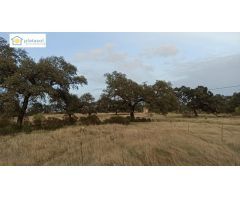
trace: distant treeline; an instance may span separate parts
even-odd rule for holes
[[[152,86],[145,83],[140,84],[130,79],[124,74],[116,71],[105,74],[106,82],[106,88],[97,101],[89,92],[79,97],[70,93],[70,88],[79,89],[79,86],[87,85],[87,80],[84,76],[78,75],[77,68],[62,57],[51,56],[53,57],[42,58],[37,62],[27,54],[26,50],[11,48],[4,39],[0,37],[0,112],[1,117],[17,117],[18,126],[22,126],[24,116],[39,113],[48,113],[57,112],[66,113],[71,118],[74,113],[86,113],[90,114],[100,112],[129,112],[131,118],[134,118],[134,112],[146,109],[152,112],[166,114],[169,112],[177,112],[189,115],[198,116],[198,112],[215,113],[213,114],[224,113],[240,114],[240,93],[235,93],[231,96],[215,95],[206,87],[200,86],[193,88],[183,86],[178,88],[173,88],[170,82],[166,82],[158,79]]]

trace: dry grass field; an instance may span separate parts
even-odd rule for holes
[[[12,135],[0,136],[0,165],[105,165],[175,165],[179,166],[186,165],[240,165],[240,118],[236,117],[226,117],[202,116],[198,118],[183,118],[178,115],[171,114],[166,117],[154,114],[149,116],[155,121],[151,122],[136,122],[126,125],[113,124],[84,126],[78,125],[70,126],[52,131],[37,130],[29,134],[23,133]],[[99,114],[101,120],[110,116],[107,114]]]

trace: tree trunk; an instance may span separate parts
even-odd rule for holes
[[[135,118],[134,114],[135,106],[131,106],[130,114],[130,118],[132,119],[136,119]]]
[[[17,122],[18,126],[21,127],[22,127],[23,120],[26,113],[26,111],[27,109],[30,96],[31,95],[28,95],[24,97],[24,100],[22,106],[18,115]]]
[[[195,116],[196,117],[198,117],[198,113],[197,113],[196,109],[193,109]]]

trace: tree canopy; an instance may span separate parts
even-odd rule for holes
[[[118,98],[118,99],[123,101],[123,103],[127,105],[130,109],[130,114],[131,118],[134,118],[134,112],[136,107],[138,103],[144,101],[143,93],[143,89],[142,86],[132,80],[127,78],[125,74],[115,71],[113,73],[109,73],[105,74],[107,87],[105,91],[104,91],[110,98],[114,99]]]
[[[70,88],[78,88],[78,86],[83,84],[87,84],[86,77],[77,75],[77,68],[73,65],[65,61],[63,57],[58,57],[54,56],[45,58],[41,58],[37,63],[32,58],[28,56],[26,52],[18,49],[10,48],[7,43],[4,39],[0,38],[0,78],[1,98],[3,103],[3,107],[5,107],[4,104],[9,104],[16,105],[17,109],[16,108],[18,118],[17,121],[20,126],[22,125],[23,119],[27,109],[30,101],[34,101],[39,98],[44,99],[47,94],[50,98],[57,99],[63,97],[62,93],[68,93]]]
[[[71,94],[71,89],[79,89],[79,86],[87,85],[87,79],[77,72],[77,67],[68,62],[62,57],[53,56],[40,59],[37,61],[30,57],[25,50],[11,48],[6,41],[0,37],[0,109],[1,115],[13,116],[17,118],[18,125],[22,126],[24,117],[27,112],[31,113],[60,111],[67,113],[70,119],[74,113],[78,112],[91,114],[97,112],[114,112],[118,115],[118,112],[128,112],[133,120],[135,111],[142,111],[145,106],[152,112],[160,113],[165,115],[169,112],[190,112],[197,116],[200,112],[215,113],[240,113],[240,93],[235,93],[231,96],[227,96],[216,94],[215,96],[206,86],[199,86],[195,88],[184,86],[173,88],[171,83],[161,80],[156,80],[154,84],[138,83],[127,77],[127,75],[116,71],[104,74],[105,78],[106,88],[96,102],[93,95],[89,93],[81,94]],[[47,105],[42,103],[47,101]]]

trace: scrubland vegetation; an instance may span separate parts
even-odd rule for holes
[[[106,86],[99,99],[95,99],[92,94],[79,92],[81,87],[87,84],[87,78],[79,74],[76,67],[61,57],[54,56],[41,59],[37,62],[28,55],[24,50],[10,48],[4,39],[0,37],[0,165],[239,165],[240,153],[240,92],[228,96],[213,94],[206,86],[199,86],[195,88],[185,87],[173,88],[172,83],[157,79],[154,84],[138,83],[128,78],[126,74],[116,71],[104,74]],[[72,90],[78,91],[80,95],[72,94]]]
[[[162,115],[152,114],[152,122],[132,122],[128,125],[118,124],[82,125],[78,124],[66,126],[55,130],[35,130],[30,135],[23,132],[13,135],[0,136],[0,165],[240,165],[240,117],[231,118],[210,116],[200,116],[198,119],[194,118],[182,118],[181,115],[171,114],[167,117]],[[112,116],[109,114],[98,114],[101,121]],[[140,117],[147,117],[141,113],[135,114]]]

